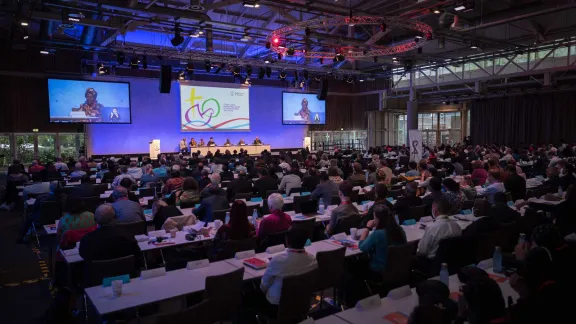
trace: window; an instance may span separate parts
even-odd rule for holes
[[[407,122],[407,115],[403,114],[405,115],[398,115],[397,128],[397,143],[398,145],[402,145],[406,144],[407,132],[406,126]]]
[[[441,143],[444,144],[455,145],[453,144],[461,142],[461,116],[460,112],[451,112],[447,113],[439,113],[440,139]]]
[[[47,161],[54,161],[56,153],[56,145],[55,141],[56,135],[38,135],[38,156],[43,163]]]
[[[26,164],[30,164],[34,158],[34,135],[16,135],[16,142],[17,156],[21,163]]]
[[[11,165],[12,158],[11,153],[11,151],[10,136],[6,135],[2,135],[1,137],[0,135],[0,167],[7,167]]]

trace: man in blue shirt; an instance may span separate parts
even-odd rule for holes
[[[500,175],[500,171],[499,171],[494,170],[489,172],[487,180],[488,185],[484,191],[483,195],[484,195],[486,199],[490,202],[491,205],[494,205],[494,195],[499,192],[505,192],[505,188],[503,183],[501,182]]]

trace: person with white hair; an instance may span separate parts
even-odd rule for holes
[[[259,225],[257,236],[259,241],[264,240],[268,235],[277,233],[282,232],[287,230],[291,227],[292,223],[291,217],[287,214],[283,212],[284,201],[281,195],[277,193],[274,193],[269,196],[267,200],[269,209],[271,214],[263,218]]]
[[[75,169],[70,175],[71,178],[74,179],[80,179],[87,174],[86,173],[86,172],[82,170],[82,164],[79,162],[77,162],[74,167]]]
[[[133,161],[131,163],[130,161],[130,166],[127,171],[127,174],[132,176],[135,180],[139,180],[142,177],[143,173],[141,168],[137,167],[137,162]]]
[[[79,253],[82,258],[87,261],[104,260],[115,259],[133,255],[137,264],[140,259],[140,251],[137,243],[134,238],[121,233],[114,227],[116,215],[114,208],[108,204],[102,204],[96,209],[94,218],[99,227],[95,231],[88,233],[81,239],[80,244]]]
[[[226,191],[221,188],[220,187],[221,178],[220,174],[216,173],[209,176],[210,182],[210,184],[204,188],[203,188],[201,192],[202,198],[206,198],[214,194],[223,195],[221,196],[226,196]]]
[[[114,187],[115,187],[119,186],[121,179],[122,181],[125,177],[126,178],[130,179],[133,184],[136,184],[136,180],[131,176],[133,175],[128,174],[128,167],[124,165],[125,166],[121,166],[120,171],[121,169],[121,174],[115,177],[113,181],[111,186]]]

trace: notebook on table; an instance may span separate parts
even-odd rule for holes
[[[246,259],[243,262],[243,264],[251,268],[256,270],[260,270],[266,268],[268,265],[268,263],[264,260],[254,257]]]

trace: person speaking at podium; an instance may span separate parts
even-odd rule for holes
[[[199,144],[198,142],[198,147],[204,147],[205,145],[204,139],[202,138],[201,137]]]
[[[238,141],[238,146],[242,146],[246,145],[245,141],[242,139],[240,139],[239,143]]]
[[[96,117],[100,117],[103,106],[102,104],[98,103],[97,98],[98,93],[96,92],[94,88],[88,88],[85,92],[85,97],[86,101],[80,105],[79,110],[85,112],[86,116]]]
[[[209,146],[216,146],[216,144],[214,140],[213,141],[213,137],[210,137],[210,138],[207,144]]]
[[[232,145],[230,141],[230,139],[227,139],[224,145],[225,146],[231,146]]]
[[[191,148],[194,147],[198,146],[197,145],[196,140],[195,142],[194,138],[191,138],[189,145]]]
[[[253,142],[254,145],[262,145],[262,143],[260,139],[258,138],[260,137],[256,137],[254,141]]]

